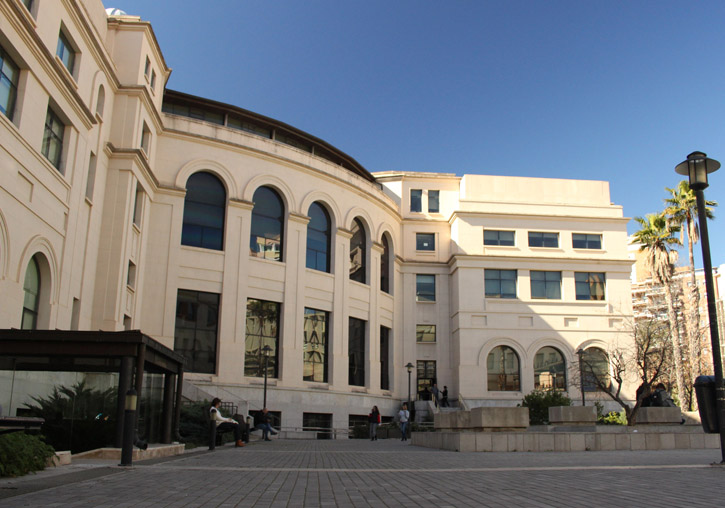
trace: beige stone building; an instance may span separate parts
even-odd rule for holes
[[[409,172],[370,173],[350,156],[322,140],[282,122],[230,105],[165,89],[170,72],[149,22],[123,14],[108,15],[99,0],[3,0],[0,4],[0,110],[0,295],[0,327],[75,330],[139,330],[186,357],[185,393],[190,397],[212,395],[255,409],[262,407],[265,366],[268,377],[268,407],[280,413],[283,427],[326,426],[345,428],[375,405],[391,417],[410,391],[421,395],[435,381],[468,406],[514,405],[535,388],[558,388],[578,399],[579,387],[570,370],[579,349],[596,356],[627,337],[625,323],[632,313],[626,222],[621,207],[611,203],[608,182]],[[0,392],[6,412],[14,412],[22,397],[8,405],[6,392]]]

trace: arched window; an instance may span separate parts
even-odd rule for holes
[[[359,219],[355,218],[352,225],[352,237],[350,241],[350,267],[349,278],[354,281],[366,283],[366,269],[367,265],[366,250],[366,240],[364,227]]]
[[[24,285],[24,298],[21,325],[21,329],[36,329],[38,317],[40,290],[41,286],[40,269],[38,262],[34,256],[30,261],[26,270]]]
[[[105,90],[103,85],[100,85],[99,87],[96,106],[96,113],[98,116],[103,117],[105,102]]]
[[[564,358],[560,351],[552,347],[547,347],[540,348],[534,358],[534,366],[535,390],[566,390],[566,366]]]
[[[284,216],[285,212],[282,200],[275,190],[265,186],[257,188],[253,196],[254,206],[252,216],[250,242],[250,254],[253,256],[282,262]]]
[[[609,361],[606,352],[597,347],[590,347],[585,350],[581,356],[583,390],[587,392],[608,388],[610,384],[609,373]]]
[[[205,172],[197,172],[187,180],[187,192],[185,197],[182,236],[181,243],[188,246],[219,250],[223,250],[223,242],[226,202],[226,191],[221,181],[211,173]]]
[[[520,377],[519,360],[518,356],[514,350],[507,346],[498,346],[489,353],[487,360],[488,391],[520,391]]]
[[[381,259],[380,278],[380,288],[382,292],[390,293],[390,266],[391,268],[390,255],[391,257],[389,242],[387,236],[383,234],[382,239],[383,251]]]
[[[309,208],[308,214],[310,218],[307,228],[307,244],[306,267],[325,272],[330,272],[330,242],[331,238],[330,225],[331,221],[328,213],[324,206],[315,201]]]

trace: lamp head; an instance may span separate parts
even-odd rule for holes
[[[708,174],[717,171],[720,167],[720,163],[716,160],[708,158],[704,152],[695,151],[688,155],[686,160],[676,166],[675,169],[676,173],[688,176],[690,188],[696,191],[704,189],[708,187]]]
[[[406,366],[407,372],[410,373],[411,373],[414,368],[413,364],[409,362]]]

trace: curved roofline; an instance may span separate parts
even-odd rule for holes
[[[169,89],[164,89],[164,102],[167,98],[175,104],[182,104],[201,108],[222,114],[229,113],[258,125],[266,127],[276,133],[280,131],[312,146],[322,148],[322,152],[329,152],[330,157],[316,154],[322,158],[337,164],[370,182],[377,183],[376,179],[371,173],[352,157],[319,138],[285,123],[239,107]]]

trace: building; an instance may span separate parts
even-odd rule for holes
[[[32,1],[6,0],[0,3],[0,42],[2,57],[0,220],[0,327],[75,330],[139,330],[186,357],[185,394],[190,397],[217,396],[259,409],[263,402],[266,371],[270,409],[280,412],[283,427],[347,426],[376,405],[389,417],[409,395],[423,394],[434,381],[470,406],[516,404],[534,388],[558,388],[578,397],[578,378],[570,372],[579,348],[606,363],[606,350],[628,337],[625,324],[632,311],[626,226],[621,207],[610,203],[608,182],[406,172],[371,173],[351,157],[322,140],[279,121],[234,106],[165,89],[170,72],[149,22],[118,12],[107,14],[99,0]],[[4,406],[13,413],[22,401],[1,391]]]

